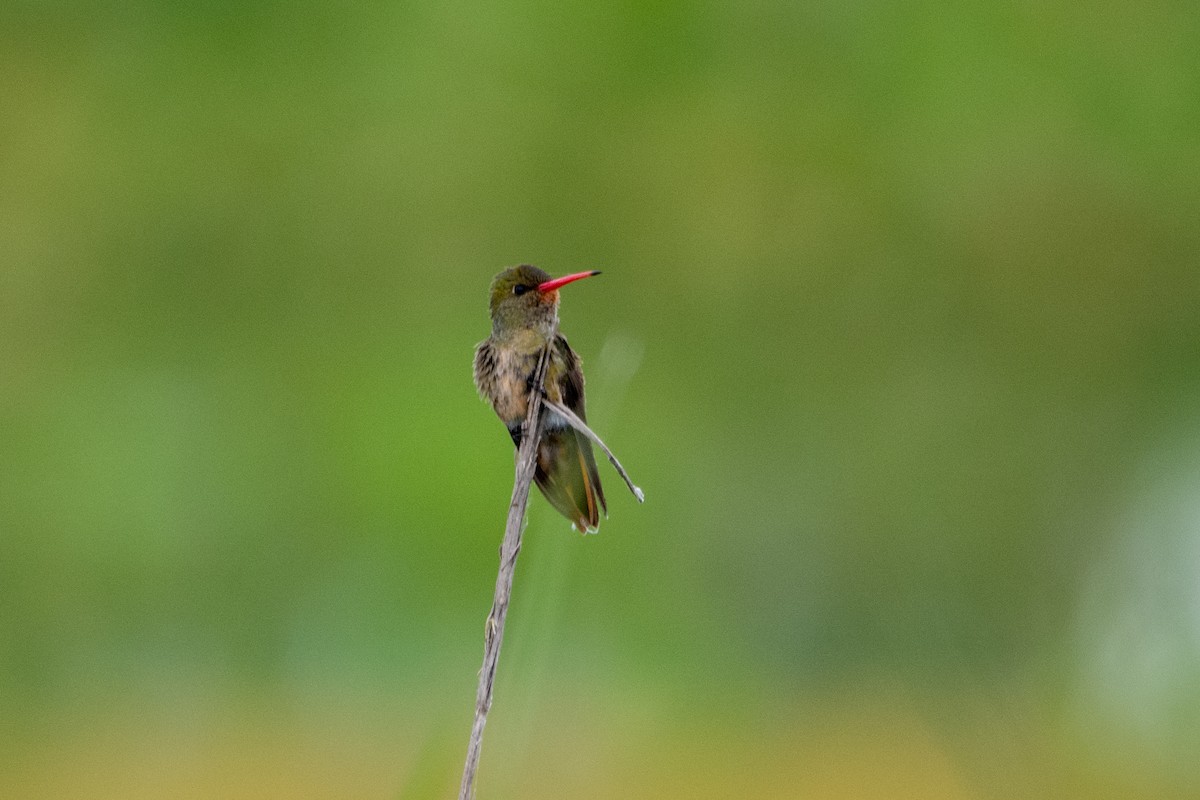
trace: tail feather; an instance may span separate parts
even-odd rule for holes
[[[546,430],[540,442],[534,479],[540,490],[553,507],[574,524],[581,531],[595,531],[598,527],[601,509],[607,510],[590,442],[570,428]]]

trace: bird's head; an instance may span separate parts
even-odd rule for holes
[[[600,274],[596,271],[581,272],[554,279],[546,272],[532,265],[521,265],[507,269],[495,276],[491,285],[489,307],[495,333],[502,334],[515,329],[526,328],[551,328],[556,320],[559,300],[558,288],[574,281]]]

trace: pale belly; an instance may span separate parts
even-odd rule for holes
[[[533,374],[537,367],[538,353],[525,354],[506,349],[497,351],[495,392],[493,406],[498,416],[511,428],[525,420],[528,408],[528,395]],[[556,352],[552,352],[545,388],[547,396],[554,402],[562,402],[561,390],[556,376],[561,375],[565,367],[561,356]],[[543,428],[566,427],[566,421],[553,411],[547,411],[542,424]]]

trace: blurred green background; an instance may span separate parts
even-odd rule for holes
[[[512,472],[512,445],[471,384],[472,347],[487,334],[486,285],[501,267],[529,261],[555,274],[600,267],[605,276],[563,290],[563,329],[586,362],[590,418],[648,494],[638,507],[603,464],[611,515],[598,537],[582,538],[534,496],[479,778],[480,798],[1166,798],[1200,793],[1200,47],[1200,15],[1193,3],[646,3],[592,4],[16,3],[0,12],[0,796],[15,798],[443,798],[457,793]]]

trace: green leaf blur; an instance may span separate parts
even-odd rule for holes
[[[611,513],[597,537],[580,538],[535,494],[478,782],[480,798],[1166,798],[1200,793],[1200,181],[1200,11],[1183,3],[637,4],[30,3],[0,8],[0,716],[0,796],[18,798],[450,798],[457,791],[512,474],[512,443],[471,385],[472,346],[487,334],[486,286],[500,268],[528,261],[556,274],[598,267],[604,276],[563,289],[562,328],[586,363],[590,420],[648,494],[639,507],[602,463]]]

